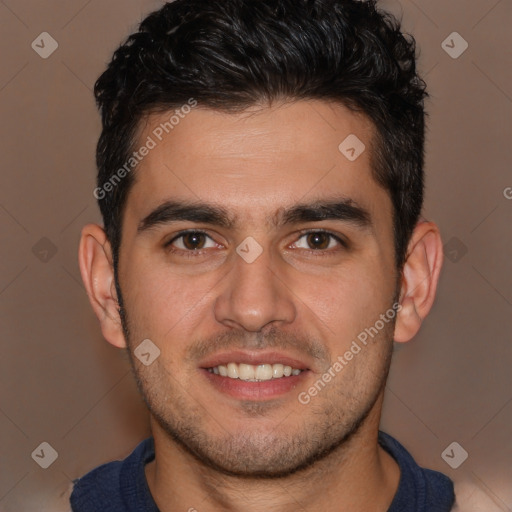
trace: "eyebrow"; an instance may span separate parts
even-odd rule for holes
[[[351,199],[343,198],[334,200],[318,201],[307,204],[300,204],[280,211],[273,222],[276,226],[280,224],[284,225],[297,223],[321,221],[326,220],[334,220],[347,222],[355,225],[360,228],[370,228],[372,225],[370,212]]]
[[[137,232],[138,234],[163,224],[169,224],[174,222],[185,221],[215,225],[229,229],[233,228],[234,224],[234,220],[224,208],[214,205],[196,202],[180,201],[167,201],[160,205],[145,217],[139,224]]]
[[[345,198],[338,198],[327,200],[320,200],[309,203],[300,204],[285,208],[281,208],[273,215],[266,219],[267,224],[276,227],[293,224],[329,220],[344,221],[362,229],[368,229],[372,227],[371,215],[368,211],[351,199]],[[166,225],[182,221],[207,224],[232,230],[237,224],[237,218],[221,206],[209,203],[171,200],[163,203],[157,207],[141,220],[137,229],[137,235],[162,225]]]

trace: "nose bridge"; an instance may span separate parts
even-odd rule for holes
[[[237,249],[237,254],[234,256],[231,269],[225,279],[225,283],[215,305],[215,313],[218,321],[231,324],[235,323],[240,327],[250,331],[259,331],[266,325],[273,322],[292,322],[295,316],[295,307],[291,295],[279,275],[279,270],[275,264],[273,265],[270,251],[260,246],[256,246],[253,241],[246,239]]]

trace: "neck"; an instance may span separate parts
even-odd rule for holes
[[[250,512],[291,512],[301,508],[312,512],[327,510],[349,510],[353,512],[372,510],[386,512],[397,489],[400,474],[398,466],[392,457],[378,445],[377,438],[382,399],[381,395],[370,413],[357,431],[334,451],[311,466],[284,478],[272,479],[256,479],[228,476],[204,465],[168,436],[155,420],[151,418],[152,431],[155,442],[155,460],[145,466],[146,476],[151,493],[161,512],[180,510],[194,512],[227,512],[243,510]]]

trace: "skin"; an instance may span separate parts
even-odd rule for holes
[[[149,488],[160,510],[251,511],[387,510],[399,485],[399,467],[376,442],[393,340],[404,343],[414,337],[432,306],[442,262],[442,242],[436,224],[419,221],[409,242],[407,260],[401,274],[395,269],[392,206],[389,194],[374,181],[370,169],[370,147],[374,130],[372,122],[342,106],[319,101],[300,101],[252,108],[243,113],[229,114],[196,107],[141,161],[124,212],[118,276],[128,324],[123,327],[119,316],[110,245],[101,226],[90,224],[83,229],[79,252],[80,269],[93,309],[98,316],[104,336],[112,345],[129,350],[134,373],[149,409],[157,458],[145,467]],[[200,370],[201,356],[233,348],[255,352],[271,347],[307,363],[308,371],[295,389],[276,398],[235,399],[216,390]],[[325,220],[284,225],[266,223],[282,208],[335,197],[349,198],[369,212],[372,226],[364,228],[345,220]],[[237,223],[229,228],[187,221],[159,225],[137,234],[138,223],[160,204],[171,199],[215,203],[237,217]],[[300,392],[307,391],[350,346],[352,341],[392,306],[396,297],[402,305],[395,322],[388,323],[306,406],[297,399]],[[185,252],[195,252],[188,238],[173,241],[174,253],[164,246],[183,229],[200,229],[208,234],[195,256],[185,258]],[[337,146],[351,133],[365,143],[366,149],[353,163],[342,155]],[[132,352],[147,337],[162,351],[152,365],[144,366]],[[235,250],[249,236],[263,248],[260,256],[249,264]],[[328,237],[311,240],[300,231],[324,229],[348,242],[347,248]],[[141,144],[167,116],[151,116],[141,128]]]

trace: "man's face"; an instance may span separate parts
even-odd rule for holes
[[[149,136],[157,143],[136,169],[136,180],[126,203],[120,252],[119,281],[126,314],[131,358],[142,394],[161,428],[208,464],[223,471],[241,474],[284,475],[330,452],[362,422],[382,392],[389,365],[394,322],[388,322],[364,344],[358,341],[359,351],[349,360],[344,356],[362,331],[374,326],[395,300],[397,277],[394,256],[392,206],[388,193],[373,180],[370,169],[371,122],[343,107],[316,101],[296,103],[231,115],[197,107],[159,141],[152,132],[170,116],[151,116],[139,140],[141,146]],[[131,353],[146,338],[160,349],[160,356],[146,367]],[[352,133],[367,147],[355,161],[350,161],[337,147]],[[174,207],[149,216],[165,202]],[[342,369],[332,367],[340,355],[345,360]],[[302,372],[286,377],[286,365]],[[319,386],[318,382],[330,369],[331,379]],[[258,383],[247,379],[269,377],[275,371],[275,377]],[[193,213],[181,207],[194,204]],[[317,383],[317,393],[307,391]],[[342,206],[318,208],[322,204]]]

